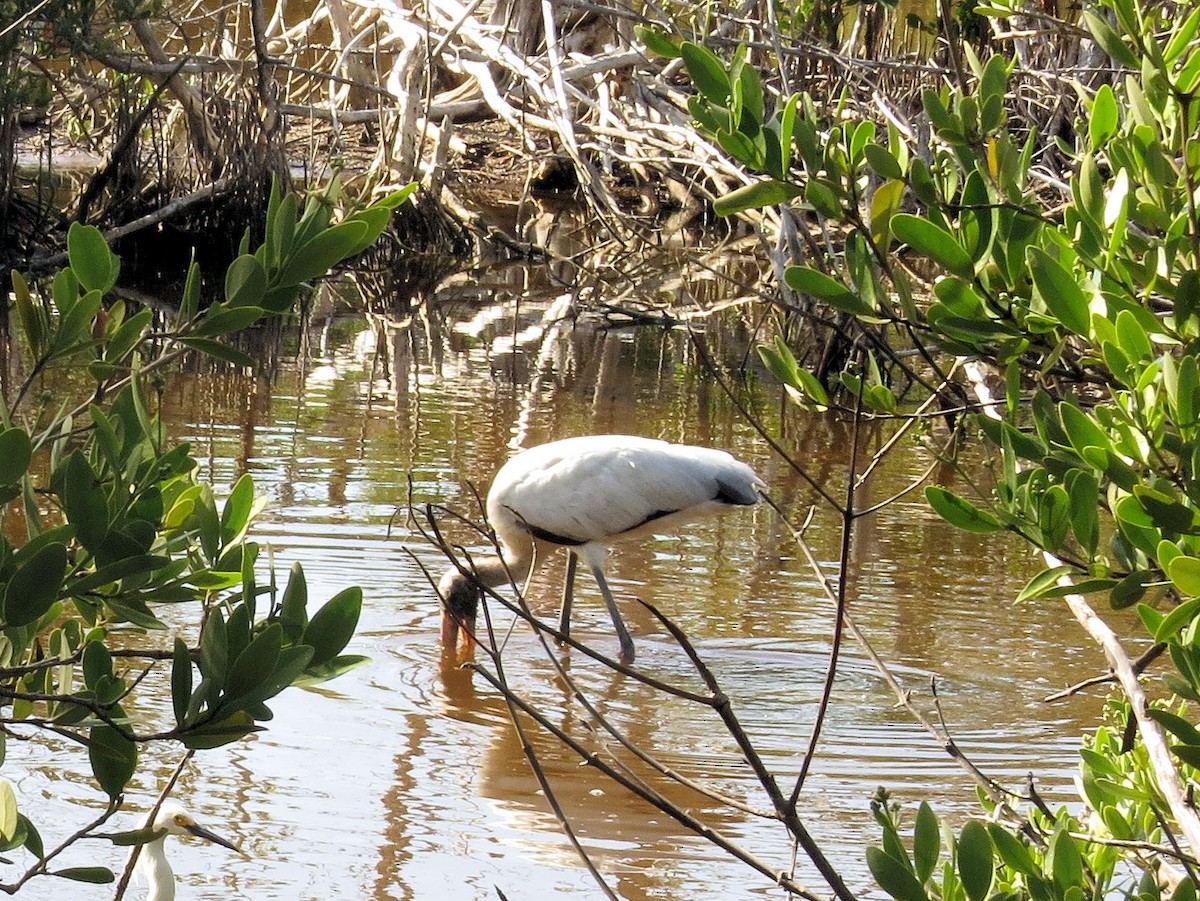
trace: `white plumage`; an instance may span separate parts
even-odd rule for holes
[[[600,588],[620,640],[622,657],[628,662],[634,658],[634,648],[602,572],[609,547],[735,505],[754,505],[764,485],[751,468],[723,451],[631,436],[604,435],[564,439],[532,448],[513,457],[496,474],[487,498],[487,516],[500,541],[502,556],[474,561],[477,581],[490,588],[508,582],[508,571],[521,580],[556,546],[566,547],[570,554],[559,631],[568,633],[576,557],[588,564]],[[444,609],[442,639],[448,650],[457,648],[460,625],[466,630],[468,644],[473,638],[480,587],[454,567],[438,583]]]
[[[235,845],[197,823],[180,804],[166,800],[159,808],[151,823],[143,823],[142,828],[151,828],[156,831],[164,830],[164,834],[142,846],[135,869],[137,876],[150,885],[146,901],[174,901],[176,892],[175,878],[165,853],[165,840],[168,835],[191,835],[200,837],[240,853]]]

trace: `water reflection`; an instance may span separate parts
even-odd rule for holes
[[[352,650],[375,661],[319,691],[288,691],[278,699],[274,728],[234,748],[203,754],[184,778],[183,794],[193,811],[248,849],[253,859],[241,861],[182,843],[171,852],[186,898],[491,898],[594,897],[598,893],[555,823],[499,694],[476,673],[445,668],[436,643],[439,613],[420,563],[436,574],[445,564],[395,510],[410,498],[476,515],[476,495],[515,448],[582,433],[627,432],[727,448],[756,467],[794,524],[817,502],[811,487],[771,453],[704,372],[693,337],[680,328],[606,329],[624,301],[618,283],[600,321],[579,316],[578,290],[566,291],[558,275],[521,268],[451,280],[422,310],[338,316],[331,294],[304,328],[285,336],[274,381],[199,365],[171,380],[163,404],[171,433],[190,442],[214,484],[228,486],[247,470],[273,502],[255,537],[270,546],[277,571],[303,560],[313,600],[324,600],[348,584],[363,585],[367,610]],[[937,675],[942,714],[961,747],[990,775],[1018,788],[1032,769],[1051,803],[1065,798],[1077,743],[1099,702],[1048,708],[1040,698],[1104,667],[1057,605],[1010,605],[1030,568],[1019,546],[955,531],[910,497],[864,520],[855,536],[849,585],[854,615],[877,648],[932,712],[927,680]],[[762,504],[622,552],[612,563],[611,583],[638,643],[639,665],[659,678],[700,689],[685,655],[633,598],[653,599],[684,629],[731,697],[746,729],[785,787],[795,777],[819,699],[832,628],[832,609],[783,522]],[[855,889],[868,885],[861,849],[876,835],[867,806],[878,783],[959,816],[975,810],[973,787],[948,758],[895,704],[866,659],[848,644],[816,763],[804,791],[802,816]],[[740,897],[770,893],[767,882],[610,781],[527,720],[529,740],[580,837],[622,899]],[[769,805],[713,711],[663,695],[572,653],[569,674],[617,727],[669,767],[758,808]],[[552,723],[607,760],[615,746],[572,698],[530,630],[517,626],[505,656],[509,681]],[[744,398],[819,482],[843,494],[851,434],[840,424],[791,412],[781,421],[777,398],[765,388]],[[731,809],[639,768],[635,771],[676,803],[781,869],[791,857],[786,834],[770,821]],[[732,370],[751,357],[756,312],[732,302],[708,318],[703,338],[708,356]],[[929,452],[914,441],[879,470],[860,494],[860,503],[888,497],[928,466]],[[578,638],[610,651],[615,644],[603,605],[586,579],[578,606]],[[840,546],[839,520],[820,508],[806,534],[830,576]],[[554,615],[562,562],[542,571],[530,592],[537,611]],[[697,278],[685,288],[710,311],[744,295]],[[147,796],[176,762],[166,754],[137,789]],[[46,757],[27,761],[34,785],[56,779]],[[485,551],[477,534],[446,524],[455,539]],[[866,432],[863,449],[877,448],[884,433]],[[821,891],[816,874],[803,867],[799,878]],[[63,797],[96,803],[82,786]],[[655,313],[643,297],[638,315]]]

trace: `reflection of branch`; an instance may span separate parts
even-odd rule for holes
[[[842,612],[846,627],[882,678],[895,695],[899,703],[942,747],[987,794],[992,801],[1008,816],[1019,819],[1019,815],[1006,804],[1005,795],[1017,794],[1002,787],[976,767],[966,756],[947,733],[939,728],[913,704],[910,690],[903,686],[875,650],[866,636],[847,612]],[[836,603],[837,595],[802,532],[793,527],[782,510],[768,497],[767,501],[777,512],[782,523],[792,532],[792,536],[804,554],[822,589],[830,600]]]
[[[630,779],[619,769],[604,761],[561,728],[551,722],[528,702],[511,690],[491,672],[479,665],[472,665],[472,669],[499,691],[521,711],[530,717],[565,746],[574,752],[586,763],[697,834],[704,837],[734,857],[742,861],[786,890],[811,901],[819,901],[819,897],[753,854],[736,844],[688,812],[682,809],[639,781]]]

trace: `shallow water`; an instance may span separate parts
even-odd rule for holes
[[[628,432],[727,448],[757,468],[797,527],[816,497],[770,450],[700,367],[687,334],[657,329],[610,331],[541,321],[554,299],[507,309],[493,293],[487,305],[459,302],[437,323],[320,315],[282,346],[273,380],[200,368],[172,378],[163,405],[171,434],[190,443],[207,476],[224,491],[245,471],[272,501],[253,534],[270,552],[281,580],[294,560],[303,563],[314,604],[353,583],[365,590],[364,618],[349,651],[369,655],[372,663],[315,690],[288,690],[271,705],[277,715],[267,730],[235,746],[200,754],[186,770],[178,795],[202,821],[242,845],[246,858],[195,841],[170,843],[182,898],[497,898],[599,897],[599,892],[555,822],[500,696],[480,675],[446,666],[437,644],[440,613],[425,573],[446,566],[405,514],[408,505],[439,504],[478,519],[474,496],[514,449],[576,434]],[[1035,568],[1024,549],[1001,538],[966,535],[937,520],[917,493],[862,521],[852,547],[851,612],[878,652],[931,715],[930,678],[936,678],[940,710],[956,742],[986,774],[1018,790],[1030,771],[1051,804],[1068,800],[1079,738],[1099,713],[1100,696],[1046,705],[1046,694],[1103,670],[1103,660],[1056,602],[1015,606],[1010,601]],[[833,611],[790,532],[770,508],[759,504],[616,554],[611,579],[637,643],[640,669],[696,691],[701,686],[681,649],[632,597],[653,600],[684,630],[722,685],[765,761],[789,791],[807,743],[828,660]],[[849,639],[800,811],[808,827],[855,891],[870,889],[862,851],[877,836],[868,803],[880,784],[907,800],[930,798],[939,812],[959,819],[977,811],[973,786],[956,764],[897,704],[866,657]],[[526,719],[527,736],[581,841],[620,898],[782,897],[767,880],[609,781]],[[616,726],[667,766],[760,808],[769,806],[730,737],[712,711],[668,697],[572,652],[567,671]],[[510,683],[552,723],[604,757],[613,746],[569,693],[530,630],[517,625],[505,648]],[[665,794],[779,870],[790,865],[788,837],[769,820],[730,810],[683,787]],[[849,433],[823,418],[788,415],[783,442],[816,478],[843,492]],[[48,748],[23,749],[27,777],[17,791],[98,805],[93,789],[59,784]],[[868,484],[863,502],[885,498],[929,466],[929,451],[911,440]],[[721,364],[747,359],[753,319],[734,310],[709,330],[708,349]],[[616,653],[611,625],[592,586],[582,579],[574,634],[603,651]],[[836,518],[819,511],[806,533],[831,577],[840,542]],[[557,559],[531,588],[531,603],[552,617],[562,565]],[[765,384],[747,398],[771,429],[780,430],[777,393]],[[124,854],[94,843],[62,865],[104,860],[118,867]],[[453,539],[483,551],[480,537],[444,518]],[[28,897],[62,897],[63,885],[43,880]],[[803,861],[799,877],[821,894],[826,888]],[[108,889],[71,887],[78,898],[108,898]],[[165,780],[177,758],[163,755],[152,775]],[[162,615],[185,626],[195,612],[179,607]],[[155,786],[149,780],[129,797],[148,804]]]

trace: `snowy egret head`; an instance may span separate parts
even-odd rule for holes
[[[181,804],[171,801],[165,801],[149,823],[143,823],[143,827],[164,833],[143,846],[137,864],[136,873],[150,885],[148,901],[172,901],[175,897],[175,878],[166,857],[164,846],[167,835],[199,837],[240,853],[240,849],[231,842],[197,823]]]

